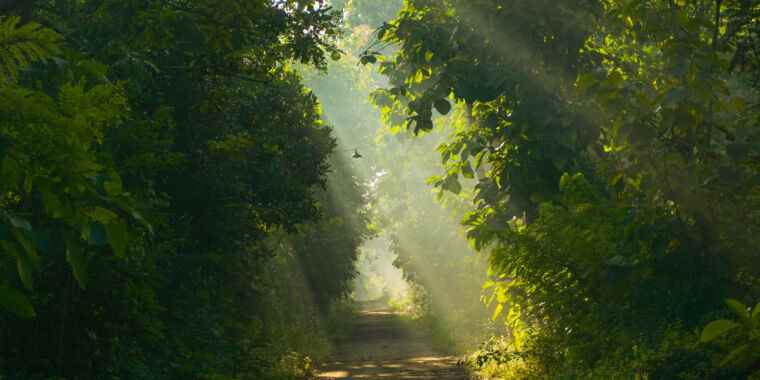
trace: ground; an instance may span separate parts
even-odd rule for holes
[[[404,325],[400,316],[388,309],[367,307],[360,311],[354,321],[350,335],[337,342],[337,348],[332,360],[327,362],[318,374],[318,379],[339,379],[434,380],[465,380],[469,378],[465,370],[457,364],[458,358],[438,354],[432,349],[429,336]]]

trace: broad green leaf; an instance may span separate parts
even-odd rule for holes
[[[377,58],[374,55],[370,54],[365,54],[360,57],[360,63],[363,65],[369,64],[373,64],[377,62]]]
[[[724,367],[728,365],[737,360],[741,360],[741,356],[747,352],[749,348],[749,344],[745,343],[737,347],[733,350],[720,362],[720,367]]]
[[[758,302],[758,303],[754,308],[752,312],[751,318],[756,325],[757,327],[760,323],[760,302]]]
[[[421,83],[424,81],[425,77],[425,75],[423,71],[421,70],[417,70],[413,78],[412,83]]]
[[[629,16],[627,16],[626,18],[625,16],[625,21],[626,25],[628,28],[632,28],[634,27],[634,23],[633,19]]]
[[[34,283],[33,278],[33,274],[37,265],[30,256],[21,252],[13,242],[5,241],[0,241],[0,247],[14,258],[15,258],[17,268],[17,272],[19,277],[26,288],[32,290]]]
[[[126,202],[122,199],[116,201],[120,209],[125,211],[129,213],[133,220],[133,221],[137,223],[143,227],[147,230],[149,234],[153,235],[153,229],[151,224],[136,210],[132,206],[132,205]]]
[[[8,218],[11,223],[14,227],[28,231],[31,231],[32,227],[30,223],[25,219],[12,215],[8,215]]]
[[[18,257],[16,261],[17,265],[17,269],[19,277],[24,285],[28,290],[32,290],[34,287],[34,272],[35,268],[33,263],[31,263],[28,257],[22,255]]]
[[[106,229],[109,243],[113,249],[116,256],[123,257],[126,252],[128,244],[128,231],[126,223],[122,219],[118,219],[106,225]]]
[[[12,288],[6,286],[0,285],[0,308],[4,309],[22,318],[32,318],[36,316],[36,314],[33,306],[27,297],[22,293]]]
[[[377,30],[377,39],[380,41],[382,41],[388,31],[389,27],[389,24],[386,22],[384,22],[382,26]]]
[[[617,255],[607,260],[607,264],[611,266],[625,268],[631,267],[635,266],[635,265],[634,261],[630,258],[621,255]]]
[[[508,300],[509,295],[506,289],[502,288],[501,289],[497,289],[495,293],[497,302],[500,304],[506,304]]]
[[[741,325],[733,321],[721,319],[710,322],[703,330],[700,339],[701,342],[705,343],[710,342],[725,334]]]
[[[503,311],[504,307],[504,304],[497,304],[497,305],[492,315],[492,320],[496,320]]]
[[[621,172],[616,174],[610,179],[609,184],[610,187],[615,187],[620,183],[621,183],[624,178],[624,173]]]
[[[444,180],[441,186],[442,189],[446,190],[455,194],[460,194],[462,187],[456,175],[450,175]]]
[[[89,254],[82,247],[72,243],[67,245],[66,260],[70,265],[75,278],[82,289],[86,289],[88,281],[88,269],[90,258]]]
[[[101,207],[95,207],[86,213],[94,220],[103,224],[109,224],[113,220],[118,218],[118,215],[112,211]]]
[[[27,194],[31,193],[33,186],[33,180],[31,176],[30,175],[26,175],[24,179],[24,181],[23,188],[25,193]]]
[[[451,110],[452,107],[450,103],[447,99],[442,98],[435,100],[434,105],[436,111],[443,115],[447,115]]]
[[[461,168],[462,176],[468,179],[473,179],[475,174],[473,169],[469,161],[465,161],[462,166]]]
[[[120,177],[116,175],[112,175],[110,179],[104,183],[103,187],[107,195],[112,196],[117,196],[123,194],[123,187],[122,182]]]
[[[728,307],[738,316],[739,316],[742,321],[747,322],[750,320],[750,315],[748,309],[748,307],[739,301],[734,299],[727,299],[725,302]]]
[[[18,230],[14,230],[13,234],[16,239],[18,243],[23,249],[26,254],[25,256],[29,259],[30,263],[36,268],[39,262],[39,257],[37,253],[35,245],[30,239],[25,236],[25,234]]]

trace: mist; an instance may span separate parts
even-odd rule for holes
[[[416,136],[410,131],[393,128],[383,121],[382,110],[371,102],[372,92],[387,85],[385,77],[378,73],[376,66],[359,64],[359,56],[375,30],[362,22],[362,18],[346,14],[347,20],[345,34],[338,45],[346,54],[338,61],[331,62],[325,73],[314,70],[303,72],[306,84],[321,102],[325,121],[333,127],[338,142],[337,157],[349,164],[355,181],[362,184],[367,192],[365,196],[371,227],[376,235],[363,244],[356,266],[357,272],[352,296],[355,301],[381,303],[405,315],[433,332],[437,346],[445,351],[462,353],[475,348],[487,336],[500,328],[502,324],[494,322],[482,296],[482,286],[487,274],[487,258],[470,247],[460,221],[470,202],[475,181],[463,182],[464,187],[460,195],[444,194],[432,187],[429,179],[445,172],[438,148],[455,129],[457,124],[467,122],[464,106],[457,106],[449,116],[438,116],[439,129]]]

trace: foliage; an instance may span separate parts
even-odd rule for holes
[[[33,62],[47,59],[60,50],[60,35],[47,28],[42,28],[39,24],[32,22],[19,26],[20,18],[15,16],[0,18],[0,48],[2,52],[0,58],[1,65],[0,70],[0,79],[7,83],[16,81],[20,70],[26,69]]]
[[[635,1],[619,0],[404,0],[213,1],[10,0],[0,6],[0,378],[256,379],[305,377],[330,349],[322,329],[335,330],[336,307],[350,295],[362,244],[376,236],[410,284],[413,309],[442,345],[472,347],[472,339],[493,335],[471,359],[476,367],[494,375],[522,378],[739,378],[757,372],[757,311],[742,304],[760,296],[760,111],[760,4],[752,0]],[[724,319],[719,300],[732,297],[728,304],[738,318]],[[483,310],[480,295],[487,264],[483,298],[494,310]],[[347,158],[359,150],[367,165]],[[419,186],[427,177],[433,193]]]
[[[16,28],[18,17],[10,17],[2,21],[4,51],[2,71],[6,74],[6,82],[0,85],[0,119],[0,136],[3,158],[1,167],[3,200],[0,204],[3,216],[1,242],[4,254],[2,268],[6,270],[16,266],[19,281],[29,291],[33,290],[36,274],[42,264],[39,252],[46,253],[59,249],[64,251],[76,279],[83,288],[88,282],[88,263],[95,252],[108,249],[117,256],[125,256],[129,237],[128,220],[143,220],[133,207],[130,195],[123,190],[120,177],[97,151],[108,131],[121,123],[128,109],[121,85],[106,83],[87,85],[84,77],[78,82],[61,84],[52,95],[40,90],[25,87],[15,82],[18,72],[33,62],[48,58],[59,50],[57,33],[36,24],[27,24]],[[6,283],[0,304],[23,317],[32,317],[36,313],[26,297]]]
[[[347,295],[359,244],[368,236],[361,187],[354,180],[334,181],[327,174],[345,175],[347,171],[329,157],[337,145],[331,129],[322,119],[318,102],[291,67],[294,62],[323,70],[329,58],[337,55],[338,16],[321,1],[157,1],[62,1],[3,2],[0,18],[0,272],[0,378],[119,378],[142,379],[195,378],[290,378],[306,374],[310,361],[328,351],[320,320],[330,312],[330,304]],[[336,194],[346,201],[339,205],[330,197],[335,185]],[[335,282],[322,287],[319,280],[333,276]]]
[[[723,319],[714,320],[705,326],[700,337],[701,342],[708,343],[720,338],[725,337],[734,332],[735,342],[731,347],[731,351],[720,360],[720,366],[732,368],[748,375],[757,370],[760,362],[758,351],[760,340],[760,303],[751,309],[735,299],[727,299],[726,303],[735,315],[739,321]]]
[[[443,175],[430,179],[438,189],[456,194],[465,192],[464,181],[476,180],[472,210],[462,218],[474,247],[489,252],[493,279],[486,283],[496,315],[506,315],[515,350],[529,355],[527,379],[540,373],[573,377],[610,378],[603,369],[618,367],[635,373],[635,346],[657,349],[674,323],[693,330],[716,310],[716,304],[729,293],[757,296],[758,197],[757,134],[757,86],[749,80],[757,74],[753,43],[758,24],[756,3],[743,1],[641,2],[617,1],[448,1],[408,0],[395,20],[378,28],[374,40],[363,54],[362,63],[375,63],[390,83],[372,96],[392,129],[406,128],[419,135],[432,130],[438,117],[462,106],[466,119],[439,148],[445,166]],[[701,358],[694,347],[684,349]]]

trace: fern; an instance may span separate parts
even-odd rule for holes
[[[59,43],[61,39],[60,35],[51,29],[45,28],[33,21],[19,26],[20,18],[16,16],[10,17],[0,17],[0,83],[16,82],[19,72],[27,67],[33,62],[47,59],[60,51]]]

